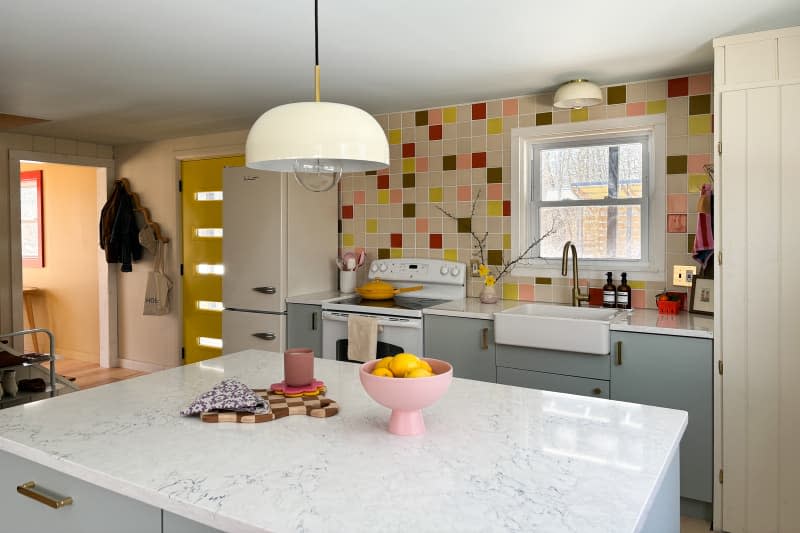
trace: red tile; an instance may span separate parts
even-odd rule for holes
[[[441,124],[437,125],[433,125],[429,126],[429,141],[442,140],[442,125]]]
[[[442,234],[429,234],[429,248],[434,249],[442,249]]]
[[[507,200],[503,201],[503,216],[511,216],[511,204],[510,200]]]
[[[486,102],[480,103],[472,104],[472,120],[478,120],[486,118]]]
[[[687,96],[689,93],[689,77],[683,77],[681,78],[676,78],[668,80],[668,97],[674,97]]]
[[[414,157],[415,155],[415,143],[406,143],[402,145],[402,157],[405,158],[410,157]]]
[[[472,168],[486,168],[486,152],[478,152],[476,153],[472,153]]]
[[[343,205],[341,209],[342,213],[341,218],[344,219],[353,219],[353,206],[351,205]]]
[[[389,187],[389,175],[378,175],[377,178],[377,188],[380,189],[388,189]]]
[[[394,248],[402,248],[402,234],[398,233],[391,233],[390,236],[391,247]]]
[[[603,288],[595,288],[589,287],[589,305],[593,305],[600,306],[603,304]]]

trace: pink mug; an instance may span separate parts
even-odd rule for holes
[[[311,384],[314,378],[314,353],[312,349],[308,348],[292,348],[284,351],[284,372],[286,385],[293,387],[301,387]]]

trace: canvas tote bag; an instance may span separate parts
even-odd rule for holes
[[[164,315],[169,313],[169,293],[173,285],[164,272],[164,243],[157,241],[157,246],[155,255],[153,271],[149,273],[147,283],[144,304],[143,315]]]

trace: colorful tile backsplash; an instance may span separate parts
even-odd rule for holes
[[[375,116],[387,133],[390,145],[390,167],[376,172],[345,175],[340,185],[340,247],[347,249],[365,249],[369,258],[430,257],[468,262],[473,256],[473,242],[469,232],[486,233],[487,263],[498,265],[511,259],[511,166],[510,131],[515,128],[650,114],[667,115],[666,244],[665,256],[667,279],[674,264],[694,264],[691,255],[700,186],[709,181],[702,166],[713,161],[712,77],[711,73],[622,84],[603,88],[604,104],[580,110],[563,110],[551,107],[553,94],[537,94]],[[512,275],[503,279],[498,291],[504,298],[566,303],[570,301],[570,279],[563,277],[525,277]],[[635,307],[655,307],[655,294],[669,285],[669,280],[639,281],[632,279],[632,300]],[[468,294],[476,297],[482,286],[478,278],[470,278]],[[604,280],[586,280],[592,288],[602,287]],[[437,206],[452,214],[454,219],[443,214]],[[475,197],[475,214],[470,217]]]

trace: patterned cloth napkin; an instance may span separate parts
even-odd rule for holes
[[[213,410],[224,410],[247,411],[256,414],[264,414],[270,411],[269,404],[241,382],[235,379],[225,379],[211,390],[198,396],[188,407],[181,411],[182,416],[194,415]]]

